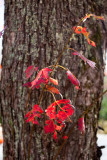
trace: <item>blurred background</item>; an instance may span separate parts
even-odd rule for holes
[[[107,160],[107,92],[103,97],[103,99],[100,113],[99,118],[99,126],[105,130],[99,130],[98,133],[98,146],[105,146],[104,150],[103,148],[102,151],[102,155],[101,160]],[[4,27],[4,0],[0,0],[0,30],[1,32]],[[2,134],[2,128],[0,123],[0,160],[4,159],[3,158],[3,144],[2,141],[3,143],[2,139],[3,141]],[[105,65],[104,82],[104,90],[106,90],[107,88],[107,65]],[[0,63],[1,65],[2,55],[2,36],[0,39]],[[106,59],[105,64],[107,64],[107,50],[106,53]],[[0,118],[1,119],[1,116]],[[1,120],[0,121],[1,123]]]

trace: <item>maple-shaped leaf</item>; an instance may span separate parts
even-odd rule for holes
[[[58,100],[52,103],[49,107],[54,106],[61,104],[65,104],[70,103],[70,100],[68,99],[62,99]]]
[[[62,104],[66,104],[70,103],[70,100],[66,99],[60,99],[62,100],[58,100],[53,103],[49,106],[47,108],[45,111],[47,116],[51,119],[56,119],[56,115],[57,116],[55,109],[56,110],[55,106]]]
[[[68,118],[68,117],[65,111],[59,110],[58,115],[57,113],[57,118],[62,122]]]
[[[26,122],[32,122],[34,124],[39,124],[37,120],[38,116],[40,119],[42,112],[43,114],[43,110],[38,106],[40,105],[35,104],[32,110],[28,112],[25,116],[26,120]]]
[[[96,63],[88,59],[80,53],[76,52],[73,52],[73,55],[76,55],[80,57],[84,62],[89,64],[91,68],[92,67],[94,70]]]
[[[58,125],[55,126],[55,128],[57,131],[61,131],[62,127],[65,127],[61,124],[60,126]]]
[[[82,118],[79,118],[78,123],[78,129],[81,131],[82,135],[85,131],[85,128],[84,117],[80,117]]]
[[[49,81],[55,85],[58,85],[58,80],[54,79],[50,77],[49,80]]]
[[[74,109],[73,109],[71,104],[67,104],[61,108],[66,112],[66,114],[69,116],[73,115],[74,111]]]
[[[44,130],[46,134],[49,133],[54,133],[55,129],[55,125],[53,121],[54,120],[47,120],[45,121],[46,125],[45,127],[44,125]]]
[[[32,65],[28,67],[25,72],[26,74],[27,79],[31,77],[30,76],[34,73],[33,72],[38,70],[38,67],[36,67],[36,68]]]
[[[66,73],[68,77],[68,80],[69,78],[73,85],[74,84],[75,86],[79,86],[80,84],[79,80],[68,70]]]
[[[57,132],[55,131],[53,135],[54,140],[57,141]]]
[[[38,112],[43,113],[43,111],[39,105],[35,104],[33,107],[33,111],[36,112],[34,111]]]
[[[58,89],[52,86],[46,85],[46,89],[54,93],[59,94],[60,93]]]
[[[55,106],[50,105],[45,111],[46,111],[46,115],[51,119],[55,119],[56,117]]]
[[[57,115],[57,118],[62,122],[68,118],[69,118],[69,116],[73,115],[74,111],[74,109],[73,109],[71,104],[67,104],[61,108],[60,109]],[[69,120],[71,121],[70,118]]]
[[[96,46],[95,42],[89,39],[89,32],[86,31],[86,27],[79,26],[75,27],[74,25],[73,30],[76,32],[74,33],[80,34],[81,33],[86,37],[89,44],[95,47],[96,47]]]
[[[27,120],[26,121],[27,123],[30,122],[34,124],[40,125],[39,124],[36,118],[33,118],[35,117],[31,114]]]

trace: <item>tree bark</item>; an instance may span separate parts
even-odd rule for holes
[[[102,9],[107,2],[90,0],[85,1],[71,0],[25,0],[5,0],[5,24],[7,28],[4,34],[3,45],[2,73],[1,84],[1,110],[4,141],[4,160],[25,160],[23,142],[23,130],[25,110],[25,105],[27,100],[28,90],[22,86],[27,80],[25,76],[25,71],[28,66],[32,65],[39,66],[40,69],[54,64],[71,34],[72,33],[72,29],[86,13],[92,13],[97,15],[101,15]],[[77,57],[72,55],[71,50],[66,50],[61,59],[59,64],[69,68],[80,81],[80,90],[76,91],[71,82],[65,77],[66,73],[59,69],[54,73],[54,77],[59,79],[59,90],[64,96],[64,98],[70,98],[76,109],[76,114],[80,114],[102,94],[103,90],[103,71],[104,67],[103,56],[103,39],[102,32],[105,33],[103,21],[98,22],[92,19],[86,21],[86,25],[91,33],[91,39],[96,42],[96,48],[89,46],[86,39],[81,35],[74,35],[74,37],[71,41],[68,46],[72,47],[81,52],[88,58],[96,62],[97,69],[93,69],[86,65]],[[57,159],[60,160],[95,160],[99,159],[97,149],[97,145],[96,143],[97,139],[96,135],[98,126],[98,119],[101,102],[101,97],[97,103],[85,117],[85,121],[86,129],[85,134],[81,135],[76,126],[67,142],[61,151]],[[34,126],[34,131],[31,143],[31,153],[30,160],[52,160],[61,144],[63,139],[59,138],[57,143],[53,141],[52,137],[44,134],[42,127],[44,124],[43,118],[40,126]],[[31,94],[29,102],[28,111],[37,103],[41,92],[41,90],[34,89]],[[26,124],[25,129],[25,142],[26,160],[28,156],[29,141],[30,139],[31,124]],[[53,101],[51,96],[45,93],[41,105],[44,109]],[[66,128],[65,133],[69,132],[73,124],[69,124]]]

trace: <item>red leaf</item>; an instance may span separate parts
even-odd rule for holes
[[[76,52],[73,52],[73,55],[78,55],[84,62],[89,64],[94,70],[96,63],[88,59],[80,53]]]
[[[75,30],[75,33],[80,34],[81,32],[82,27],[80,26],[75,27],[74,25],[73,30]]]
[[[48,90],[54,93],[59,94],[60,93],[58,89],[52,86],[47,85],[46,88]]]
[[[28,82],[22,85],[25,87],[26,87],[30,88],[32,85],[31,86],[31,82]]]
[[[57,141],[57,132],[55,131],[53,135],[54,140]]]
[[[88,43],[93,46],[96,47],[96,46],[95,42],[91,40],[88,38],[87,39]]]
[[[81,89],[77,86],[74,87],[78,90]]]
[[[40,87],[41,83],[44,83],[47,84],[49,80],[49,75],[48,75],[50,71],[53,71],[51,69],[48,68],[45,68],[39,71],[39,73],[37,74],[36,78],[32,82],[25,83],[24,86],[31,87],[33,90],[35,87],[38,89]],[[32,70],[32,67],[29,69]],[[29,77],[29,74],[28,74],[28,77]],[[28,72],[29,73],[29,72]]]
[[[60,99],[62,100],[58,100],[53,103],[56,105],[61,104],[65,104],[70,103],[70,100],[68,99]]]
[[[58,100],[51,104],[49,107],[55,106],[59,104],[65,104],[70,103],[70,100],[68,99],[60,99],[62,100]]]
[[[66,112],[67,116],[69,116],[73,115],[74,111],[74,110],[71,106],[71,104],[67,104],[61,108]]]
[[[85,128],[84,117],[80,117],[82,118],[79,118],[78,123],[78,128],[81,132],[82,133],[86,132],[85,131]]]
[[[54,120],[46,120],[46,122],[44,122],[48,125],[44,126],[44,129],[46,134],[49,133],[54,133],[55,129],[55,125],[53,121]]]
[[[63,111],[59,110],[58,114],[57,115],[57,119],[58,117],[61,122],[62,122],[68,118],[66,113]]]
[[[79,34],[82,33],[87,39],[88,43],[95,47],[96,47],[95,42],[91,41],[89,38],[89,32],[86,31],[86,27],[78,26],[77,27],[73,27],[73,30],[75,30],[75,33]]]
[[[58,85],[58,80],[54,79],[50,77],[49,79],[51,83],[55,84],[53,85]]]
[[[48,75],[51,70],[52,72],[52,69],[47,68],[43,68],[45,69],[40,70],[37,76],[34,81],[31,82],[32,86],[32,90],[33,89],[36,87],[38,89],[41,83],[48,83],[49,77],[49,75]]]
[[[50,105],[45,111],[46,111],[46,115],[49,116],[50,119],[55,119],[56,117],[55,106]]]
[[[27,120],[26,119],[27,124],[28,122],[32,122],[34,124],[40,125],[39,124],[36,118],[33,118],[35,117],[31,114]]]
[[[95,47],[96,47],[96,45],[94,41],[90,41],[90,44]]]
[[[61,130],[63,126],[63,125],[60,126],[56,125],[56,127],[55,127],[57,131],[61,131]]]
[[[43,110],[38,106],[40,105],[35,104],[37,105],[34,105],[33,109],[30,111],[25,115],[26,121],[27,122],[32,122],[34,124],[39,124],[37,120],[38,116],[40,119],[42,112],[43,114]]]
[[[35,69],[37,72],[38,68],[37,66],[36,68],[33,66],[29,66],[26,70],[25,72],[26,74],[27,80],[33,73]]]
[[[72,109],[72,110],[73,113],[73,109],[71,108],[71,105],[67,103],[70,103],[70,100],[67,99],[61,99],[61,100],[56,101],[49,106],[48,106],[48,108],[45,110],[46,111],[46,114],[50,119],[56,119],[56,116],[57,116],[57,118],[60,118],[60,116],[56,114],[56,111],[55,110],[57,109],[55,107],[56,105],[60,105],[60,104],[66,104],[66,105],[69,105],[63,108],[65,109],[66,112],[69,112],[68,114],[72,115],[72,114],[70,114]],[[70,110],[68,111],[68,106],[70,106]],[[66,118],[67,117],[67,114],[65,113]],[[61,114],[60,112],[58,113],[59,114],[59,113]],[[64,112],[64,111],[63,111]],[[63,113],[64,114],[64,113]],[[62,121],[62,120],[61,121]]]
[[[40,105],[35,104],[33,108],[33,112],[34,111],[38,112],[43,113],[43,109],[42,111],[41,107],[38,106]]]
[[[67,74],[68,78],[69,80],[70,78],[70,80],[75,86],[79,86],[80,84],[79,80],[68,70],[66,74]]]
[[[61,111],[60,109],[57,115],[57,118],[62,122],[68,118],[69,118],[69,116],[73,115],[74,111],[74,109],[73,109],[71,104],[67,104],[61,108]]]
[[[63,136],[63,139],[68,139],[68,136]]]

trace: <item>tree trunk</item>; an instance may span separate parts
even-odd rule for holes
[[[90,1],[78,0],[37,0],[5,0],[5,25],[7,25],[7,29],[5,31],[3,42],[2,78],[1,79],[1,110],[4,141],[4,160],[21,160],[28,159],[28,152],[31,128],[31,124],[26,124],[25,129],[25,145],[26,159],[24,154],[23,139],[23,127],[24,123],[25,107],[28,95],[28,90],[22,86],[27,82],[25,75],[26,68],[31,65],[39,66],[39,70],[55,63],[58,57],[72,32],[72,29],[86,13],[92,13],[97,15],[101,15],[102,9],[104,6],[103,1],[98,1],[88,0]],[[103,48],[101,47],[103,44],[103,39],[101,35],[103,28],[103,22],[99,21],[99,23],[91,18],[92,19],[86,21],[86,25],[91,32],[91,39],[96,42],[96,48],[89,46],[86,39],[81,35],[74,37],[69,44],[69,47],[72,47],[81,52],[88,58],[96,62],[97,69],[93,69],[86,65],[77,57],[72,55],[71,50],[66,50],[61,59],[59,64],[69,68],[80,81],[80,90],[77,91],[65,76],[66,75],[60,68],[54,75],[60,81],[59,88],[60,92],[64,95],[64,98],[70,98],[78,114],[80,114],[102,94],[103,90]],[[67,142],[61,151],[57,159],[62,160],[95,160],[99,159],[97,149],[96,138],[98,117],[101,104],[101,100],[100,98],[96,105],[94,105],[89,114],[85,116],[86,131],[82,136],[76,126]],[[34,126],[34,131],[31,143],[31,153],[30,160],[52,160],[56,153],[59,147],[62,143],[62,139],[59,138],[57,144],[51,136],[45,135],[41,125],[39,126]],[[27,111],[29,111],[34,104],[36,104],[40,95],[41,91],[34,89],[31,94]],[[42,105],[44,110],[52,101],[52,97],[44,93]],[[65,133],[69,132],[73,124],[69,124],[66,128]],[[44,122],[42,119],[41,123],[43,126]]]

